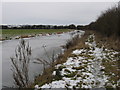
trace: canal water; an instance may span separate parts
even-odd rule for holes
[[[30,72],[29,73],[31,81],[34,80],[34,77],[40,74],[41,72],[42,74],[43,66],[41,64],[37,64],[33,63],[35,59],[36,58],[40,58],[45,60],[49,60],[48,57],[52,57],[52,56],[54,52],[55,56],[63,52],[63,50],[61,46],[65,45],[68,39],[69,40],[71,37],[71,32],[66,32],[68,33],[56,34],[44,36],[40,36],[29,38],[25,38],[26,42],[29,42],[30,47],[31,45],[32,51],[32,56],[30,64],[30,69],[29,67]],[[15,40],[7,40],[2,42],[2,44],[0,41],[0,48],[2,45],[2,87],[12,87],[14,85],[14,81],[12,75],[11,66],[11,62],[10,57],[14,57],[15,53],[15,49],[19,43],[21,41],[17,39]],[[78,33],[82,34],[84,32],[82,31]],[[48,55],[46,55],[45,49],[47,52]],[[45,48],[44,50],[43,46],[45,46]],[[75,34],[77,33],[72,33]]]

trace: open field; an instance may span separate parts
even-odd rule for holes
[[[31,35],[43,33],[52,33],[65,32],[72,31],[69,29],[2,29],[2,38],[8,38],[9,39],[11,37],[23,35]]]

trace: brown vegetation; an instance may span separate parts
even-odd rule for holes
[[[68,44],[67,42],[66,46],[63,47],[68,49],[64,52],[64,54],[63,55],[59,55],[56,61],[55,63],[54,61],[54,66],[58,64],[62,64],[62,63],[66,62],[68,56],[70,56],[72,51],[79,47],[80,48],[88,47],[85,45],[85,41],[87,37],[89,34],[87,31],[86,34],[81,37],[83,38],[78,38],[78,36],[77,36],[74,38],[68,41]],[[34,85],[39,84],[40,86],[46,83],[48,83],[52,82],[53,79],[58,79],[62,78],[60,76],[58,77],[54,77],[52,74],[55,69],[55,67],[49,67],[47,68],[46,68],[43,74],[37,77],[36,76],[35,82],[31,85],[30,86],[30,87],[34,87]]]
[[[86,30],[86,31],[85,35],[81,36],[83,37],[78,39],[77,38],[77,43],[76,40],[75,41],[76,43],[74,45],[72,45],[70,44],[69,48],[65,51],[63,55],[60,55],[54,64],[54,66],[58,64],[62,64],[62,63],[66,62],[66,61],[69,56],[73,56],[71,54],[72,51],[76,49],[80,49],[84,48],[88,49],[88,47],[89,46],[85,45],[85,42],[88,36],[94,33],[96,37],[97,43],[99,42],[101,48],[102,45],[105,45],[105,48],[116,49],[114,50],[119,50],[119,47],[118,47],[114,47],[114,44],[110,44],[115,42],[109,42],[109,40],[111,40],[115,41],[116,39],[111,37],[107,38],[109,37],[106,38],[101,34],[95,31],[91,30]],[[56,79],[58,80],[62,78],[60,76],[58,77],[57,78],[52,75],[52,74],[55,69],[55,67],[49,67],[45,69],[45,73],[44,73],[36,78],[34,84],[33,84],[29,87],[35,87],[33,86],[37,84],[41,86],[42,85],[46,83],[49,83]],[[112,70],[109,68],[106,68],[106,71]],[[120,43],[118,42],[116,42],[118,46],[120,45]],[[111,67],[112,64],[111,61],[109,67]],[[115,70],[117,69],[116,68],[114,68],[114,71],[119,72]],[[105,38],[107,41],[104,41]],[[116,63],[117,65],[119,64],[117,63]],[[120,75],[118,73],[116,74]]]
[[[27,45],[25,41],[26,40],[21,39],[20,43],[16,49],[15,52],[15,56],[13,57],[11,57],[12,66],[13,76],[14,82],[16,86],[14,87],[24,88],[28,87],[29,83],[30,83],[29,76],[29,65],[31,53],[31,48],[28,43]]]
[[[93,30],[88,31],[91,33],[94,33],[96,37],[95,40],[98,44],[99,47],[103,46],[102,45],[106,48],[111,49],[118,51],[120,51],[120,38],[117,37],[113,35],[109,37],[105,36],[102,34]]]
[[[113,7],[103,12],[98,18],[95,22],[92,22],[88,25],[80,27],[80,29],[84,29],[85,30],[89,29],[90,30],[94,30],[98,32],[107,37],[111,37],[111,36],[116,38],[120,38],[120,10],[119,6],[114,6],[116,7]]]

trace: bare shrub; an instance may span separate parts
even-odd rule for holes
[[[49,56],[47,52],[46,47],[47,46],[43,45],[43,48],[45,52],[46,56],[48,59],[48,60],[41,59],[39,58],[35,58],[35,61],[32,63],[41,64],[43,65],[43,71],[45,74],[45,70],[47,66],[54,67],[55,57],[54,51],[53,50],[52,57]]]
[[[30,48],[29,43],[25,43],[27,42],[23,39],[21,39],[21,40],[15,51],[15,56],[13,57],[11,57],[12,66],[13,76],[15,83],[16,86],[20,88],[26,88],[29,84],[29,72],[28,74],[29,70],[29,66],[31,53],[31,46]]]
[[[32,63],[41,64],[43,65],[43,73],[45,71],[46,67],[46,66],[50,65],[48,66],[51,66],[51,63],[46,60],[38,58],[35,58],[35,61]]]
[[[66,49],[70,49],[68,48],[75,46],[77,43],[79,39],[79,35],[74,36],[72,39],[70,39],[68,40],[65,46]]]

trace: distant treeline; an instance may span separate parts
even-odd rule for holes
[[[112,35],[119,36],[120,38],[120,8],[118,7],[114,7],[110,9],[109,9],[101,14],[95,22],[93,22],[83,28],[88,29],[95,30],[101,33],[106,36],[108,36],[108,37]]]
[[[82,26],[84,25],[77,25],[77,26],[73,24],[69,25],[64,25],[66,26],[62,25],[2,25],[2,29],[71,29],[86,30],[95,30],[101,33],[106,36],[108,36],[108,37],[112,35],[119,36],[120,36],[120,8],[118,7],[114,7],[112,8],[107,10],[101,14],[95,22],[92,22],[88,25]]]
[[[69,25],[2,25],[2,29],[82,29],[80,28],[84,26],[80,25],[77,25],[77,26],[73,24]]]

